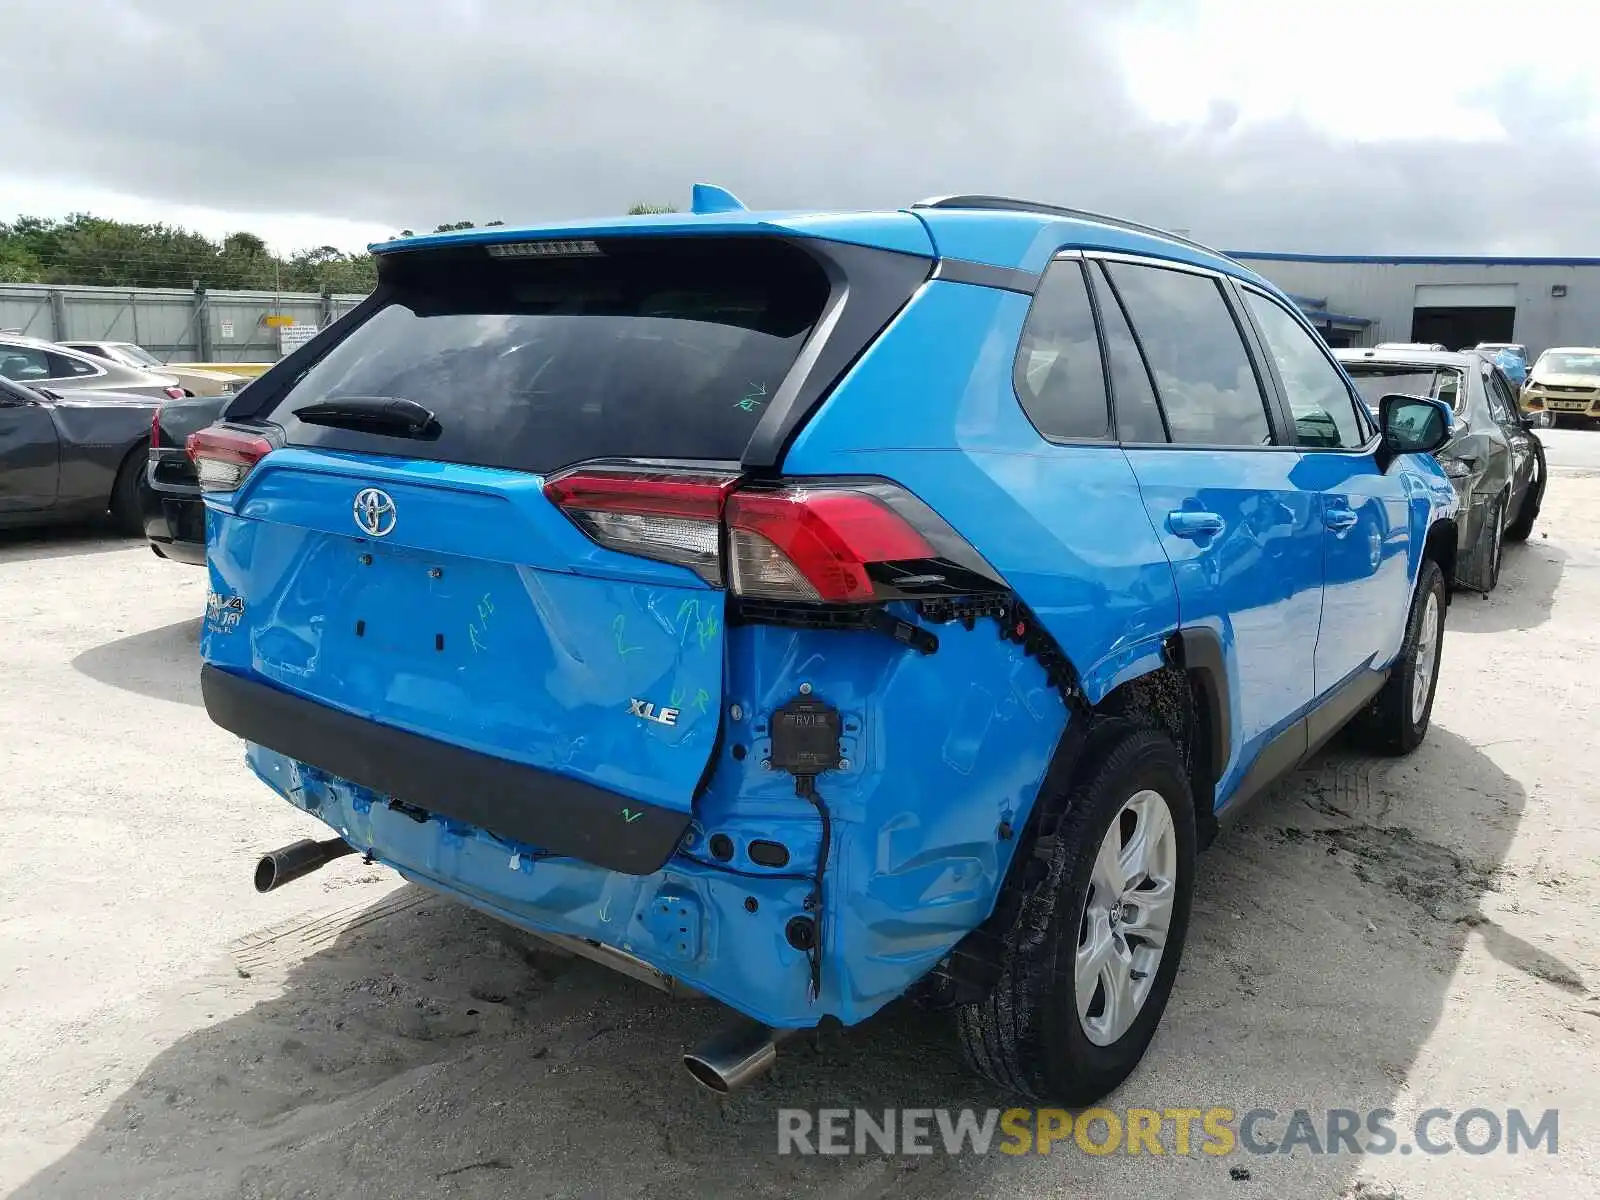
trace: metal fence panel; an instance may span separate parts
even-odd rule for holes
[[[80,287],[68,285],[0,284],[0,330],[12,330],[48,340],[109,340],[134,342],[166,361],[272,362],[281,357],[279,326],[284,319],[300,327],[321,328],[361,302],[364,296],[250,291],[193,292],[181,289]]]

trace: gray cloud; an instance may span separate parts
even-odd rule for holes
[[[1244,127],[1225,105],[1196,127],[1172,128],[1145,121],[1128,100],[1107,47],[1106,6],[1082,0],[960,6],[913,0],[817,0],[805,5],[769,0],[600,0],[564,5],[508,0],[279,1],[269,5],[177,0],[15,0],[0,17],[0,43],[11,48],[0,112],[7,120],[5,170],[229,210],[306,212],[421,228],[460,218],[516,220],[616,210],[636,200],[684,202],[691,181],[713,179],[760,207],[895,207],[932,193],[973,190],[1033,196],[1183,227],[1218,245],[1264,249],[1600,253],[1593,197],[1600,193],[1600,160],[1579,121],[1588,112],[1575,96],[1551,95],[1526,76],[1503,82],[1482,98],[1513,133],[1511,144],[1338,143],[1296,121]],[[1308,70],[1327,51],[1308,47]]]

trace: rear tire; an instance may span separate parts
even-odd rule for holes
[[[1352,739],[1360,749],[1376,754],[1395,755],[1409,754],[1426,736],[1437,686],[1447,602],[1444,577],[1437,563],[1430,559],[1423,559],[1400,653],[1391,669],[1390,677],[1371,704],[1354,718],[1350,727]]]
[[[117,532],[126,536],[139,536],[144,532],[139,493],[139,485],[147,463],[148,449],[144,442],[131,449],[120,465],[109,502],[111,524]]]
[[[958,1034],[968,1066],[1003,1089],[1073,1107],[1091,1104],[1119,1086],[1140,1063],[1164,1010],[1178,967],[1190,913],[1196,845],[1193,803],[1186,773],[1173,743],[1162,734],[1137,729],[1119,736],[1094,758],[1065,799],[1050,806],[1064,813],[1055,836],[1039,838],[1031,851],[1048,869],[1025,901],[1007,940],[1001,976],[989,997],[957,1009]]]

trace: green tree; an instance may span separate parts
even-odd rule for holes
[[[678,211],[673,205],[658,205],[647,203],[635,203],[628,211],[628,215],[648,215],[674,213]]]

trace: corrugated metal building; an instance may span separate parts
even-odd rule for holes
[[[1384,341],[1439,342],[1454,350],[1484,341],[1524,343],[1532,356],[1553,345],[1600,345],[1600,258],[1504,258],[1436,256],[1343,256],[1234,251],[1229,253],[1291,294],[1334,346],[1362,346]]]

